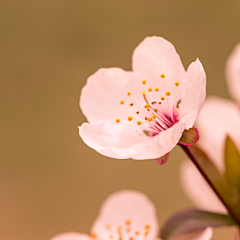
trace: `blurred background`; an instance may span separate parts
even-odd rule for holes
[[[131,56],[134,49],[146,36],[159,35],[172,42],[180,55],[185,68],[198,57],[204,66],[208,79],[207,94],[228,97],[224,74],[225,61],[235,45],[240,41],[240,0],[155,0],[147,1],[139,0],[103,1],[91,0],[20,0],[0,0],[0,74],[1,122],[0,179],[0,239],[9,240],[47,240],[60,232],[73,231],[89,233],[91,225],[103,200],[111,193],[123,189],[135,189],[146,193],[156,205],[160,224],[176,211],[193,206],[184,194],[179,183],[179,166],[186,157],[178,146],[174,149],[167,164],[160,166],[153,160],[146,161],[116,160],[102,156],[84,144],[78,134],[78,127],[86,120],[79,107],[79,99],[81,88],[85,85],[87,77],[99,68],[116,66],[131,71]],[[233,229],[227,228],[215,231],[215,240],[233,239]]]

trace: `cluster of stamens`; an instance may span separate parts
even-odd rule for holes
[[[154,133],[155,132],[158,132],[164,130],[165,130],[173,125],[176,121],[174,114],[174,109],[172,108],[176,107],[176,103],[172,103],[170,99],[166,100],[170,97],[171,93],[170,91],[166,91],[165,96],[159,96],[160,100],[156,101],[153,101],[149,102],[147,98],[147,92],[151,93],[153,90],[153,88],[149,87],[146,92],[144,89],[141,93],[143,97],[145,103],[144,107],[147,111],[148,112],[147,116],[145,115],[143,111],[136,111],[136,114],[142,119],[137,119],[136,123],[139,125],[139,126],[143,124],[143,119],[145,119],[148,124],[145,127],[149,129],[155,129]],[[131,96],[134,101],[134,96],[131,95],[131,92],[127,92],[127,96]],[[133,116],[128,116],[128,121],[133,121]],[[121,106],[122,105],[126,102],[122,99],[120,102]],[[158,92],[161,90],[157,87],[155,88],[154,88],[156,92]],[[146,85],[147,81],[143,80],[141,84]],[[161,78],[165,78],[165,74],[161,74],[160,76]],[[179,82],[175,82],[175,86],[179,86]],[[134,107],[134,103],[130,103],[130,107]],[[116,119],[116,123],[120,123],[120,119]],[[137,103],[140,101],[136,101]]]
[[[136,240],[145,240],[149,234],[150,232],[150,225],[148,224],[144,225],[141,229],[134,229],[130,220],[126,220],[124,224],[122,225],[117,226],[114,227],[107,223],[105,226],[108,236],[108,239],[102,239],[100,238],[102,234],[95,233],[91,233],[91,237],[92,239],[103,240]]]

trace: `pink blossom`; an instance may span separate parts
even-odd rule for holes
[[[141,42],[134,51],[133,56],[132,71],[127,71],[117,68],[100,69],[95,73],[89,77],[87,83],[83,89],[80,100],[80,106],[89,123],[83,123],[79,129],[79,133],[85,143],[103,155],[114,158],[123,159],[129,158],[138,159],[151,159],[158,158],[167,154],[175,147],[181,137],[184,130],[192,127],[198,115],[204,101],[206,92],[206,77],[202,66],[199,59],[189,65],[187,72],[184,69],[180,59],[173,45],[165,39],[158,37],[148,37]]]
[[[65,233],[55,236],[51,240],[98,240],[100,239],[105,240],[128,240],[132,238],[140,240],[156,239],[159,230],[155,207],[152,203],[147,196],[139,192],[131,190],[122,190],[124,191],[117,192],[111,195],[105,200],[100,209],[98,217],[94,221],[91,229],[91,233],[89,236],[85,234],[79,233]],[[89,239],[82,239],[87,238]]]
[[[231,93],[232,98],[236,100],[239,105],[240,103],[240,42],[233,50],[227,61],[226,66],[225,72],[226,76],[227,84],[230,95]]]
[[[120,240],[157,240],[158,232],[159,230],[155,207],[151,201],[149,200],[147,196],[137,191],[123,190],[109,196],[103,203],[98,216],[95,220],[92,226],[90,235],[74,232],[68,232],[59,234],[51,238],[51,240]],[[208,228],[196,235],[192,240],[209,240],[212,236],[212,228]]]

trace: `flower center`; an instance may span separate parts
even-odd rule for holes
[[[115,226],[110,225],[109,223],[105,224],[105,225],[102,232],[96,233],[91,233],[91,238],[97,240],[146,240],[151,230],[150,225],[148,224],[143,225],[138,228],[135,227],[130,220],[126,220],[124,224]]]
[[[154,89],[150,86],[141,92],[143,98],[143,102],[136,99],[131,92],[127,92],[127,96],[133,101],[128,105],[130,107],[131,115],[127,117],[128,121],[136,127],[141,128],[146,135],[150,136],[154,136],[167,129],[171,127],[178,122],[178,108],[179,99],[176,97],[180,96],[178,87],[180,83],[176,81],[173,86],[167,86],[173,91],[173,95],[166,87],[165,82],[161,83],[162,88],[156,87]],[[165,81],[165,73],[160,75],[161,81]],[[126,105],[124,100],[120,100],[120,105]],[[147,86],[147,81],[143,79],[142,84]],[[116,119],[116,123],[120,123],[120,118]]]

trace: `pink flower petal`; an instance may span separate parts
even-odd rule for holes
[[[123,122],[127,122],[128,120],[129,113],[136,115],[135,111],[131,111],[137,107],[138,112],[141,108],[137,106],[130,107],[130,105],[133,101],[132,96],[142,101],[144,106],[144,101],[141,92],[142,90],[137,91],[138,88],[142,86],[141,82],[142,81],[137,81],[136,75],[132,72],[128,72],[118,68],[111,68],[107,69],[100,69],[95,73],[88,78],[87,83],[82,90],[80,101],[80,106],[84,114],[87,118],[90,123],[94,123],[96,124],[104,122],[105,123],[115,123],[117,118]],[[137,89],[135,85],[139,82],[139,86]],[[130,91],[131,96],[126,95]],[[124,104],[120,104],[120,101],[124,101]]]
[[[207,228],[200,234],[191,240],[208,240],[212,239],[213,231],[214,230],[210,227]]]
[[[228,89],[232,97],[239,103],[240,103],[240,44],[238,44],[234,49],[228,59],[226,64],[226,68],[225,71]]]
[[[194,165],[189,161],[185,161],[182,165],[180,170],[181,184],[183,188],[184,191],[188,197],[195,205],[201,209],[214,212],[223,213],[227,213],[226,209],[205,180],[201,175]]]
[[[85,143],[92,148],[104,155],[109,157],[123,159],[127,158],[140,159],[151,159],[158,158],[166,153],[171,151],[176,145],[181,136],[184,129],[184,123],[178,122],[170,128],[153,137],[146,136],[143,132],[133,127],[129,127],[129,125],[121,124],[97,124],[99,125],[83,123],[79,129],[79,133]]]
[[[196,122],[200,135],[200,139],[198,143],[201,147],[213,161],[220,171],[223,172],[225,168],[224,165],[224,149],[226,137],[228,135],[230,136],[240,151],[240,112],[237,106],[231,101],[226,99],[215,97],[208,97],[205,102]]]
[[[143,78],[150,82],[153,86],[160,83],[162,79],[161,79],[160,75],[163,74],[166,76],[164,78],[167,85],[167,82],[173,82],[173,83],[177,81],[181,83],[182,80],[186,77],[186,73],[179,56],[176,51],[173,45],[168,41],[160,37],[147,37],[140,43],[134,51],[133,56],[133,61],[132,66],[133,70],[139,74]]]
[[[96,234],[98,239],[103,239],[105,240],[118,239],[120,236],[123,240],[132,238],[137,236],[139,240],[148,239],[156,239],[158,232],[158,223],[156,215],[156,211],[154,206],[152,202],[143,194],[136,191],[124,190],[119,192],[118,192],[111,195],[106,199],[101,208],[99,215],[95,221],[92,227],[91,231]]]
[[[206,95],[206,76],[203,68],[202,65],[198,59],[190,65],[187,71],[187,78],[180,84],[181,100],[179,112],[180,114],[180,119],[183,118],[186,123],[186,129],[191,128],[195,122],[204,102]]]
[[[65,232],[67,233],[62,233],[55,236],[50,239],[51,240],[91,240],[90,236],[86,234],[74,232]]]

